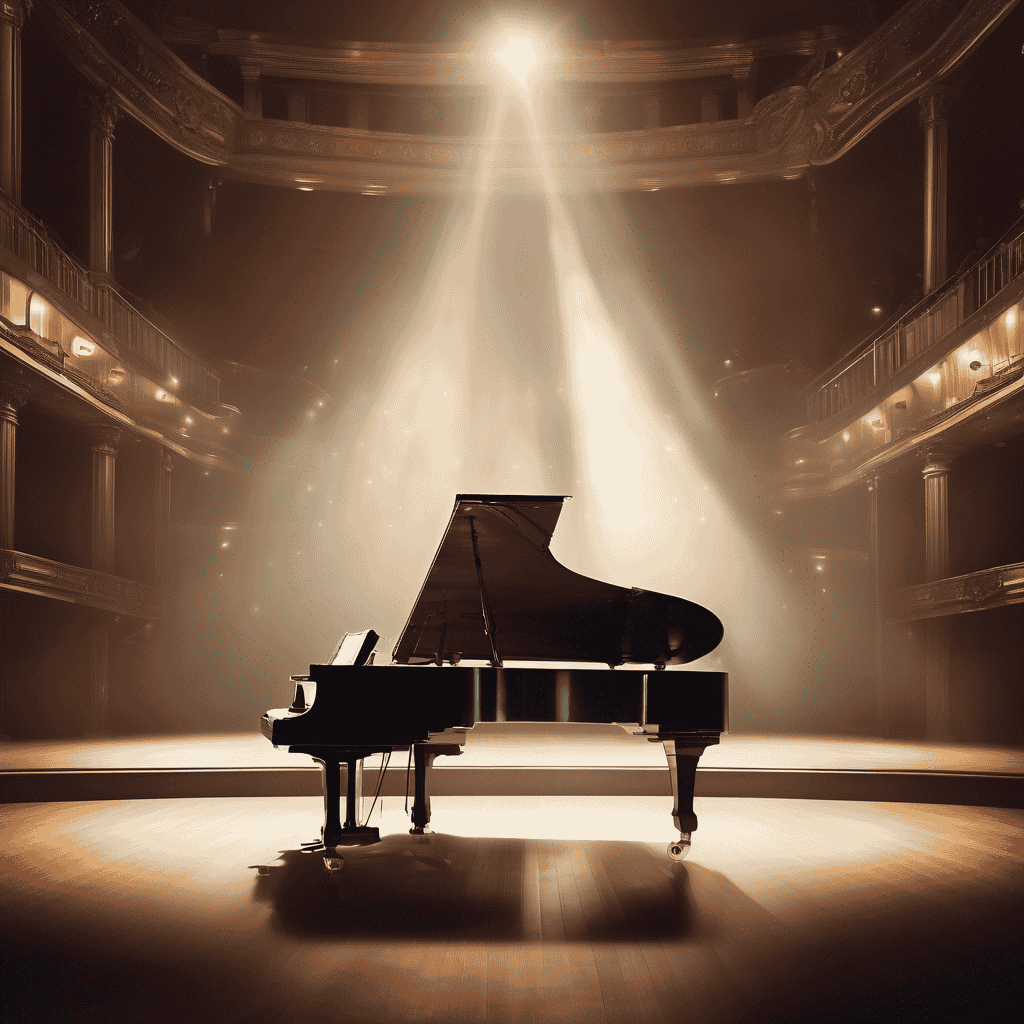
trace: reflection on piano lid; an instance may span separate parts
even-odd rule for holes
[[[712,651],[723,638],[722,622],[708,609],[684,599],[636,588],[628,589],[589,578],[563,567],[548,548],[565,496],[460,495],[420,593],[394,650],[394,661],[404,664],[483,661],[499,667],[506,661],[599,662],[614,666],[626,663],[663,665],[688,663]]]

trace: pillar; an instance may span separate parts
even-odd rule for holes
[[[89,151],[90,167],[90,272],[102,280],[110,277],[113,240],[112,217],[112,151],[114,128],[120,114],[119,109],[109,95],[91,95],[88,101],[90,133]]]
[[[871,626],[873,633],[871,640],[871,671],[874,685],[876,705],[876,726],[879,736],[890,737],[892,732],[890,702],[883,653],[884,607],[884,596],[882,582],[880,504],[881,476],[868,477],[867,483],[869,499],[869,567],[872,611]]]
[[[115,538],[114,500],[115,496],[115,465],[120,432],[115,429],[106,429],[97,433],[92,449],[91,567],[106,574],[114,572]],[[111,623],[104,612],[103,617],[89,632],[89,735],[102,736],[107,734],[109,725],[109,695]]]
[[[948,476],[953,459],[959,452],[952,449],[937,449],[924,453],[925,515],[925,572],[926,582],[945,579],[949,572]],[[950,733],[948,632],[945,619],[936,618],[928,621],[925,652],[926,722],[926,736],[931,739],[946,739]]]
[[[17,412],[25,403],[28,394],[23,388],[0,381],[0,549],[14,549],[16,441],[18,421]]]
[[[174,467],[173,457],[168,450],[161,448],[154,463],[153,491],[154,503],[152,579],[154,587],[165,588],[167,583],[167,569],[170,538],[171,490],[170,478]]]
[[[946,88],[937,88],[919,98],[919,119],[925,133],[924,246],[923,291],[926,296],[943,284],[947,276],[946,265],[947,165],[947,109],[954,92]]]
[[[0,5],[0,188],[9,198],[20,203],[21,195],[21,139],[22,133],[21,62],[21,33],[25,18],[31,9],[31,0],[4,0]]]
[[[16,433],[18,424],[17,411],[25,403],[27,392],[0,380],[0,550],[14,548],[15,488],[15,457]],[[5,589],[0,588],[0,739],[8,739],[12,732],[14,705],[13,699],[14,679],[10,668],[12,640],[11,605],[13,598]]]
[[[246,61],[240,61],[240,67],[243,80],[243,109],[248,118],[262,118],[262,100],[261,79],[259,66]]]

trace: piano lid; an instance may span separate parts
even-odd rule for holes
[[[500,664],[504,661],[534,661],[679,664],[689,662],[713,650],[723,638],[723,627],[716,615],[696,603],[651,591],[623,588],[581,575],[562,566],[548,550],[565,496],[458,495],[452,515],[413,609],[393,652],[396,663],[450,662],[454,656]]]

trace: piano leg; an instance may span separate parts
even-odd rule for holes
[[[690,847],[692,833],[697,830],[698,821],[693,809],[693,797],[697,764],[706,747],[720,742],[718,737],[695,737],[676,734],[662,738],[669,766],[673,797],[673,822],[680,835],[679,840],[669,844],[668,853],[673,860],[685,859]]]
[[[432,830],[428,827],[431,817],[430,800],[427,782],[429,772],[437,755],[458,755],[463,752],[460,744],[433,744],[417,743],[413,745],[414,761],[415,793],[411,816],[413,826],[410,830],[410,834],[420,836],[432,834]]]

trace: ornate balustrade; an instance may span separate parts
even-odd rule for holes
[[[828,370],[808,386],[807,423],[816,426],[819,437],[839,429],[841,419],[858,415],[858,411],[881,400],[889,384],[906,368],[915,377],[915,368],[923,369],[936,360],[935,347],[971,316],[998,298],[1005,288],[1024,274],[1024,228],[1019,221],[1006,238],[976,264],[932,295],[927,297],[860,345],[842,361]]]
[[[203,361],[187,351],[136,309],[112,285],[93,283],[85,268],[69,257],[47,232],[44,225],[6,196],[0,193],[0,247],[15,256],[106,327],[116,341],[119,350],[115,355],[135,357],[152,378],[185,397],[216,405],[219,401],[220,379]],[[27,309],[22,323],[29,323],[30,315]]]

